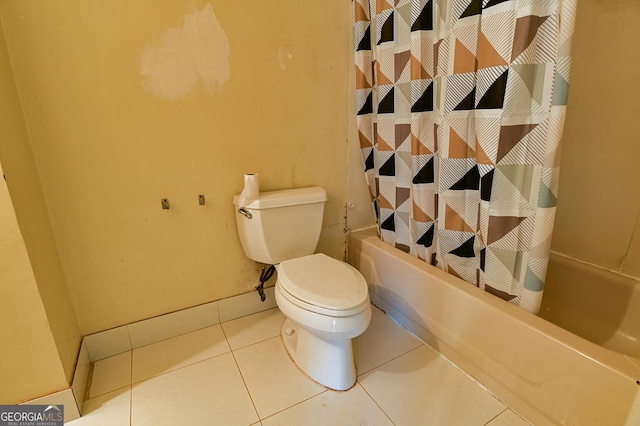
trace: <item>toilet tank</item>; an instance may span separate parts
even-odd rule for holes
[[[233,197],[238,232],[243,249],[247,257],[255,261],[267,264],[277,264],[285,260],[309,255],[314,253],[318,242],[322,226],[324,207],[327,198],[325,189],[318,187],[311,187],[259,193],[255,199],[243,207],[244,214],[239,211],[237,195]]]

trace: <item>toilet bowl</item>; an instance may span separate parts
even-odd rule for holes
[[[329,388],[337,390],[346,390],[353,386],[356,380],[356,373],[351,340],[364,332],[368,326],[371,318],[371,310],[366,281],[356,269],[345,263],[320,253],[284,261],[276,266],[278,273],[275,291],[276,303],[287,319],[280,330],[285,348],[298,367],[315,381]]]
[[[324,205],[327,200],[326,191],[320,187],[309,187],[257,193],[248,198],[237,195],[233,197],[238,233],[242,247],[247,257],[263,265],[275,265],[278,274],[275,289],[276,303],[287,319],[283,325],[281,334],[286,351],[301,370],[318,383],[335,390],[347,390],[356,382],[356,373],[351,340],[365,331],[370,321],[371,315],[367,283],[361,274],[354,268],[347,264],[320,253],[314,254],[322,230]]]

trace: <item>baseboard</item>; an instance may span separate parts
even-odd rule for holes
[[[85,336],[83,340],[87,348],[89,361],[92,362],[132,350],[144,346],[194,331],[237,318],[259,312],[276,307],[274,291],[274,287],[265,288],[266,300],[262,302],[257,292],[246,293],[144,320]]]
[[[74,393],[71,387],[66,389],[25,402],[19,405],[64,405],[64,422],[67,423],[77,419],[80,417],[80,410],[78,407]]]
[[[64,405],[64,423],[70,422],[80,417],[85,399],[85,394],[92,361],[93,362],[163,340],[194,331],[227,321],[267,310],[276,307],[274,287],[265,288],[266,300],[262,302],[257,292],[246,293],[140,321],[89,335],[83,338],[71,386],[66,389],[24,402],[23,405]]]

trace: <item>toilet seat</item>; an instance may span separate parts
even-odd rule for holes
[[[368,306],[369,300],[367,283],[363,276],[352,266],[320,253],[281,262],[277,267],[278,275],[277,281],[284,297],[292,303],[304,309],[322,314],[339,317],[353,315],[361,312]]]

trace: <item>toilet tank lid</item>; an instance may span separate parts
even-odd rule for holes
[[[320,187],[308,187],[306,188],[300,188],[283,190],[266,192],[262,192],[253,200],[243,207],[253,209],[264,209],[303,204],[309,204],[327,201],[326,191]],[[239,195],[233,195],[233,204],[237,206]]]

